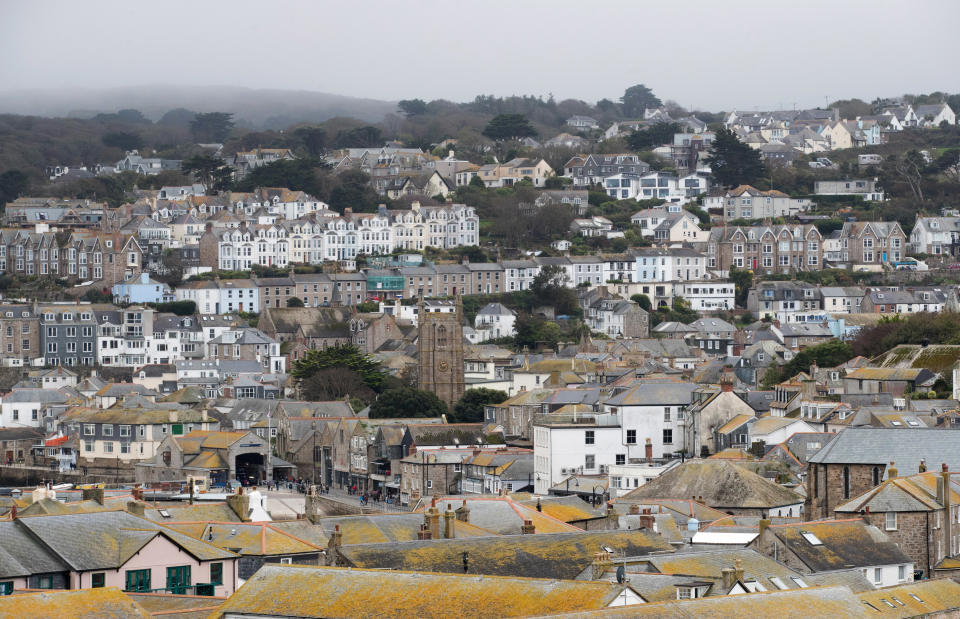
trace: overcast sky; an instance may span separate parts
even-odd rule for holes
[[[960,0],[807,0],[798,3],[773,0],[708,0],[687,2],[550,0],[415,1],[167,0],[157,3],[104,0],[0,0],[0,90],[71,87],[109,87],[147,84],[226,85],[299,89],[392,100],[407,98],[470,100],[477,94],[529,94],[588,100],[619,97],[627,86],[645,82],[659,97],[702,109],[721,110],[823,105],[825,100],[935,91],[960,91],[960,73],[955,66],[960,54]]]

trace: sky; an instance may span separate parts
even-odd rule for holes
[[[434,0],[329,2],[322,0],[165,0],[158,4],[110,0],[0,0],[0,92],[30,89],[120,87],[147,84],[220,85],[307,90],[396,101],[407,98],[469,100],[478,94],[528,94],[587,100],[617,99],[629,85],[644,83],[663,99],[708,111],[808,107],[843,98],[864,98],[936,91],[960,92],[960,72],[953,67],[960,54],[960,0],[807,0],[799,3],[782,0],[593,1],[575,0]]]

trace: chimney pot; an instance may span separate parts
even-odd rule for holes
[[[942,463],[942,472],[948,472],[949,470],[947,463]]]
[[[888,473],[888,479],[893,479],[897,477],[898,470],[895,467],[895,462],[891,461],[889,465],[887,473]]]

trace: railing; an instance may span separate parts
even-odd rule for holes
[[[165,593],[179,595],[214,596],[216,584],[211,583],[198,583],[194,585],[176,586],[163,588],[145,589],[140,590],[134,589],[125,591],[128,593]]]

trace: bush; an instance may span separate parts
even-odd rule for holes
[[[197,310],[196,304],[194,301],[184,300],[157,304],[156,308],[158,312],[172,313],[181,316],[187,316],[195,314]]]

